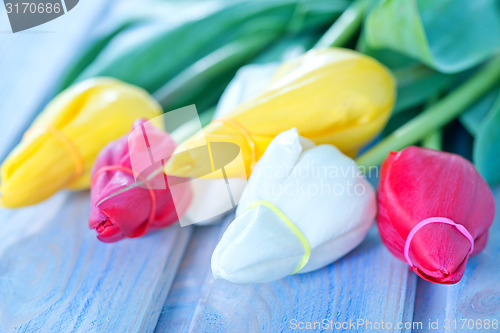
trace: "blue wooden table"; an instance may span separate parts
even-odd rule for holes
[[[308,327],[317,327],[316,331],[372,332],[444,332],[444,320],[456,321],[457,329],[446,330],[452,332],[495,332],[491,329],[468,329],[466,320],[500,320],[500,218],[499,213],[492,228],[488,246],[482,254],[470,260],[464,277],[458,285],[446,286],[427,283],[410,272],[405,264],[392,257],[381,243],[377,230],[373,228],[362,245],[337,262],[315,272],[293,276],[269,284],[239,285],[212,279],[209,256],[232,218],[230,214],[217,225],[206,227],[172,227],[139,239],[125,240],[115,244],[102,244],[87,227],[89,208],[89,192],[72,193],[63,192],[38,205],[18,210],[0,210],[0,332],[218,332],[301,331]],[[5,11],[0,10],[0,162],[16,144],[35,116],[53,95],[57,81],[68,64],[90,38],[89,31],[100,22],[118,16],[128,1],[111,1],[85,0],[69,13],[43,26],[18,34],[10,33]],[[498,207],[500,203],[500,189],[494,189]],[[363,325],[353,329],[352,322]],[[437,320],[439,329],[433,329]]]

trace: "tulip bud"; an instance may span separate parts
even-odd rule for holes
[[[25,206],[41,202],[65,187],[72,189],[84,189],[90,187],[90,170],[99,151],[109,142],[127,133],[135,120],[139,118],[152,118],[161,114],[162,110],[159,104],[142,89],[113,79],[99,78],[85,81],[69,88],[55,98],[36,119],[19,144],[9,155],[1,167],[1,193],[0,204],[4,207],[12,208]]]
[[[271,143],[252,174],[244,191],[236,213],[236,219],[231,223],[214,251],[212,258],[212,270],[215,277],[238,283],[252,283],[273,281],[294,273],[303,273],[318,269],[337,260],[361,243],[374,220],[376,212],[375,192],[360,172],[354,161],[341,153],[338,149],[330,145],[315,146],[313,142],[299,136],[295,128],[277,136]]]
[[[488,229],[492,224],[495,212],[495,204],[491,190],[470,162],[458,155],[411,146],[399,152],[391,152],[382,166],[378,195],[378,226],[382,240],[393,255],[409,264],[412,271],[427,281],[444,284],[457,283],[462,278],[468,258],[482,251],[486,245],[488,234]]]
[[[185,217],[193,221],[201,221],[195,223],[198,225],[206,225],[221,221],[221,212],[226,213],[229,209],[227,201],[221,199],[228,196],[228,187],[235,204],[237,204],[246,185],[247,181],[245,178],[207,179],[201,178],[191,184],[193,195],[193,199],[185,215]],[[278,63],[270,63],[266,64],[251,64],[241,67],[226,88],[218,103],[214,116],[216,118],[224,116],[230,112],[240,104],[258,95],[270,81],[278,66]],[[205,218],[208,216],[212,218]]]
[[[229,142],[237,144],[241,149],[247,174],[250,174],[253,165],[262,155],[273,138],[280,133],[296,126],[301,136],[308,138],[317,144],[333,144],[346,154],[353,156],[361,146],[370,141],[386,124],[395,100],[395,83],[389,71],[374,59],[356,52],[344,49],[329,48],[310,51],[298,58],[283,64],[278,70],[273,80],[263,93],[239,106],[223,117],[212,121],[208,126],[178,147],[178,151],[189,151],[208,142]],[[173,157],[166,166],[166,173],[170,175],[196,177],[202,176],[203,165],[197,164],[197,155],[180,154]],[[240,171],[228,169],[226,174],[230,177]]]
[[[143,134],[145,120],[137,120],[132,129],[139,129],[119,139],[108,144],[100,153],[92,170],[91,207],[89,222],[89,227],[96,230],[98,239],[105,242],[114,242],[127,237],[132,238],[141,236],[151,231],[171,225],[178,220],[178,214],[183,214],[186,210],[191,199],[191,191],[187,182],[176,185],[176,190],[171,193],[161,168],[161,162],[152,165],[143,172],[138,172],[137,167],[131,160],[131,154],[138,163],[146,164],[150,159]],[[167,133],[149,125],[147,131],[147,139],[150,144],[151,156],[170,156],[176,147],[175,143]]]

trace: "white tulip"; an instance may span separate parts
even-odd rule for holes
[[[374,220],[376,212],[376,199],[374,190],[364,177],[353,160],[343,154],[336,148],[330,145],[315,146],[313,142],[299,136],[295,128],[279,134],[268,147],[265,153],[256,166],[241,197],[236,213],[236,218],[229,226],[213,253],[211,265],[214,277],[237,283],[256,283],[273,281],[295,273],[303,273],[315,270],[336,261],[362,242]]]

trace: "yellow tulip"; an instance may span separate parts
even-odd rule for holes
[[[98,153],[109,142],[129,132],[134,121],[139,118],[152,118],[161,114],[162,110],[159,104],[145,91],[139,88],[114,79],[98,78],[82,82],[65,90],[53,100],[35,120],[19,144],[9,155],[1,167],[1,190],[0,205],[9,208],[21,207],[41,202],[65,187],[72,189],[84,189],[90,187],[90,171]]]
[[[278,70],[269,86],[257,97],[242,104],[223,118],[214,120],[201,131],[180,145],[165,167],[165,171],[168,175],[189,177],[221,177],[221,173],[206,174],[206,150],[193,148],[202,146],[212,142],[227,142],[237,144],[241,150],[247,175],[251,172],[252,165],[260,158],[273,138],[280,133],[294,127],[298,129],[299,134],[319,144],[333,144],[347,155],[354,156],[360,147],[369,142],[385,125],[390,115],[395,99],[395,82],[388,69],[372,58],[351,50],[336,48],[327,48],[310,51],[298,58],[283,64]],[[238,175],[237,165],[232,164],[225,171],[228,176]]]

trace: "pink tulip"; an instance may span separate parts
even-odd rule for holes
[[[178,221],[178,214],[183,214],[191,201],[191,191],[186,183],[180,185],[182,190],[170,191],[165,175],[161,172],[155,175],[153,173],[161,168],[163,161],[154,162],[144,171],[139,172],[137,182],[144,181],[143,185],[137,186],[134,174],[138,174],[137,170],[132,171],[131,155],[143,164],[150,163],[150,152],[153,157],[159,156],[169,158],[177,145],[168,134],[151,126],[147,126],[147,137],[145,129],[146,120],[137,120],[132,129],[140,128],[144,131],[133,130],[130,134],[108,144],[99,154],[92,170],[91,207],[89,222],[89,227],[96,230],[98,239],[104,242],[114,242],[127,237],[131,238],[138,237],[157,229],[166,227]],[[134,184],[131,188],[125,189]]]
[[[489,228],[493,221],[495,213],[495,202],[490,188],[471,163],[460,156],[454,154],[416,147],[409,147],[401,151],[390,153],[382,166],[378,195],[378,226],[382,240],[393,255],[409,264],[412,271],[424,279],[432,282],[444,284],[455,284],[462,278],[469,255],[479,254],[486,245]]]

